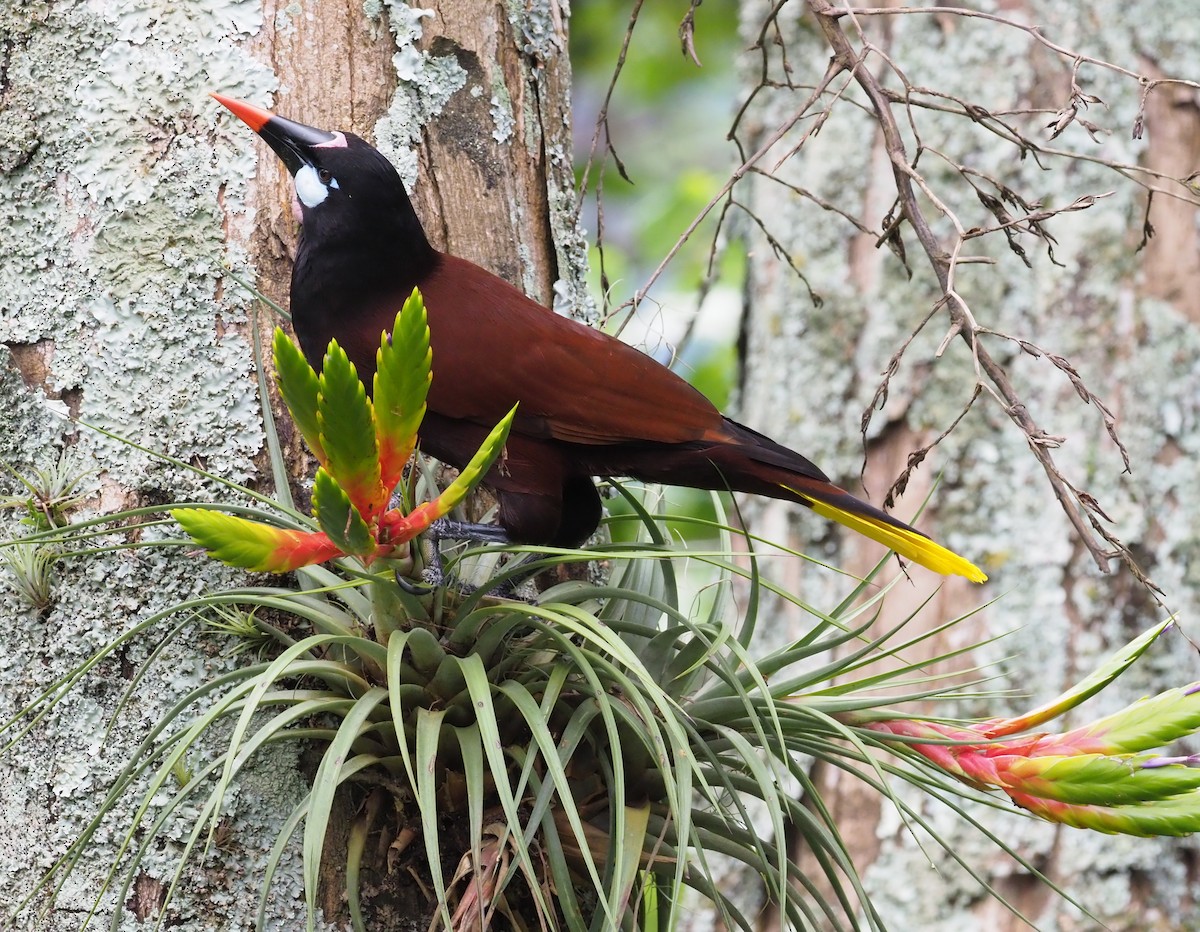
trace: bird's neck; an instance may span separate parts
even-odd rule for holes
[[[387,230],[373,227],[370,236],[308,236],[302,231],[292,275],[291,310],[294,328],[310,361],[324,353],[329,337],[337,334],[337,321],[343,329],[356,321],[365,327],[381,306],[396,308],[437,266],[441,256],[428,242],[422,230]]]

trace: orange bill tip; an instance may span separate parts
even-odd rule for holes
[[[220,103],[257,133],[274,116],[270,112],[252,105],[214,92],[209,95]]]

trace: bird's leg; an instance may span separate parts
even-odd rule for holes
[[[435,587],[421,583],[417,583],[412,579],[402,574],[401,569],[395,571],[395,581],[400,588],[410,595],[418,597],[423,597],[429,595],[433,592]]]
[[[510,539],[504,527],[498,524],[473,523],[456,521],[445,518],[440,518],[432,523],[427,533],[435,543],[445,539],[458,540],[468,540],[486,543],[509,543]]]
[[[463,522],[443,518],[433,522],[425,534],[432,547],[432,559],[424,574],[424,584],[418,584],[407,578],[397,575],[397,582],[405,591],[415,595],[426,595],[435,589],[452,582],[463,593],[470,593],[479,588],[463,583],[446,570],[440,544],[444,540],[466,540],[484,543],[510,543],[509,536],[501,525]],[[510,596],[514,587],[511,582],[497,588],[496,594],[503,597]]]

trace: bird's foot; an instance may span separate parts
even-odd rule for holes
[[[437,587],[423,581],[419,582],[405,575],[398,569],[395,573],[395,580],[397,584],[402,590],[408,594],[419,598],[431,595]],[[424,573],[421,578],[424,579]]]
[[[467,540],[485,543],[510,543],[510,539],[504,527],[496,524],[462,522],[441,518],[433,522],[426,533],[427,538],[435,542],[443,540]]]
[[[439,518],[430,527],[425,535],[432,548],[431,558],[422,574],[420,582],[397,573],[396,582],[405,592],[418,597],[426,596],[443,587],[451,587],[460,595],[469,595],[479,592],[481,588],[498,598],[520,598],[516,592],[526,577],[511,579],[495,585],[481,587],[464,582],[447,569],[440,545],[442,540],[469,541],[487,543],[509,543],[509,537],[501,525],[462,522]]]

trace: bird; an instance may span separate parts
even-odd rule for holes
[[[263,139],[290,172],[300,224],[290,288],[291,323],[303,353],[316,371],[332,338],[345,350],[365,385],[371,386],[379,343],[406,297],[418,287],[426,305],[434,374],[419,435],[420,450],[453,467],[464,467],[493,426],[518,403],[503,454],[484,479],[498,503],[498,527],[477,538],[556,548],[577,548],[594,534],[603,518],[602,501],[593,479],[624,477],[668,485],[747,493],[799,503],[935,572],[983,583],[987,577],[980,568],[919,531],[839,487],[808,458],[727,417],[686,380],[634,346],[546,308],[492,272],[431,246],[396,168],[383,154],[353,132],[321,130],[221,94],[211,95]]]

